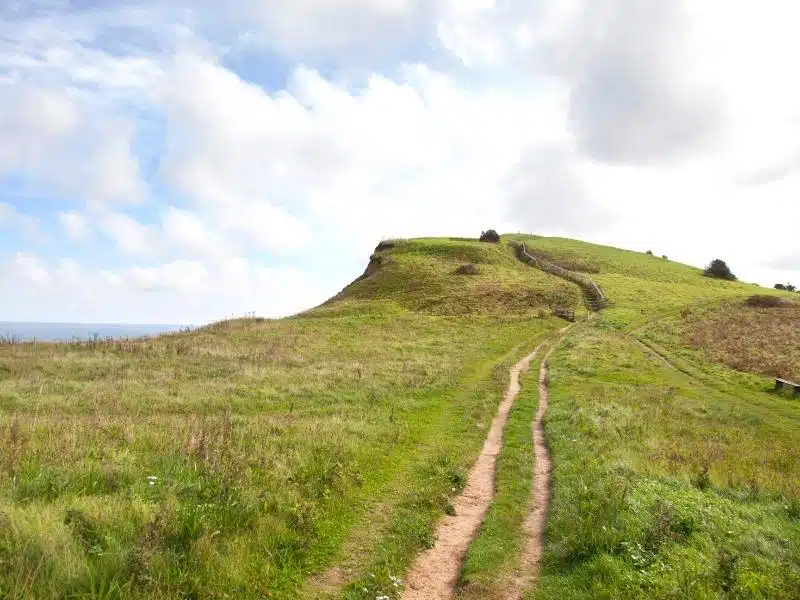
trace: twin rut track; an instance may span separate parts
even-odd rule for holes
[[[445,517],[437,529],[437,541],[434,547],[419,555],[413,563],[406,576],[406,585],[402,600],[448,600],[453,597],[467,550],[477,533],[494,498],[496,462],[503,445],[503,433],[512,407],[520,390],[520,374],[528,369],[545,344],[541,344],[535,351],[521,359],[510,371],[509,386],[493,420],[482,450],[470,473],[464,492],[453,501],[455,515]],[[541,364],[539,375],[539,404],[532,427],[535,459],[532,500],[530,512],[524,523],[523,549],[521,559],[521,574],[510,586],[506,597],[515,600],[521,597],[522,590],[537,580],[542,549],[543,536],[550,500],[550,480],[551,460],[544,436],[543,419],[548,406],[547,377],[547,362],[551,353],[570,327],[565,327]]]

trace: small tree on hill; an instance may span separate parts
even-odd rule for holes
[[[732,281],[736,280],[736,276],[731,271],[727,264],[722,259],[714,259],[704,271],[705,276],[727,280]]]
[[[784,291],[788,290],[787,289],[786,285],[779,283],[777,284],[775,284],[774,289]]]
[[[787,284],[786,286],[786,290],[790,292],[793,292],[797,289],[796,288],[795,286],[791,284]]]
[[[646,253],[646,254],[651,256],[653,255],[653,251],[652,250],[648,250]]]
[[[490,229],[482,232],[479,239],[481,242],[500,243],[500,236],[494,229]]]

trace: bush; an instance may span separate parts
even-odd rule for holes
[[[462,265],[456,270],[456,274],[465,275],[479,275],[479,270],[476,265],[471,263],[466,264]]]
[[[645,253],[648,255],[653,256],[653,251],[651,250],[649,250]]]
[[[786,286],[786,290],[790,292],[793,292],[797,289],[796,288],[795,286],[791,284],[787,284]]]
[[[668,256],[666,255],[662,255],[662,259],[664,260],[668,260]]]
[[[705,276],[732,281],[736,280],[736,276],[731,271],[727,264],[722,259],[714,259],[704,271]]]
[[[494,229],[490,229],[482,232],[479,241],[483,242],[496,243],[500,243],[500,236]]]
[[[755,295],[747,298],[746,304],[751,307],[764,308],[773,308],[780,307],[785,305],[784,301],[780,298],[775,296],[761,295]]]
[[[784,284],[778,283],[779,284],[775,284],[774,289],[784,291],[788,290]]]

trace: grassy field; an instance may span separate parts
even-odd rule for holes
[[[701,270],[653,256],[562,239],[527,238],[528,245],[564,263],[578,265],[601,285],[614,304],[598,320],[575,329],[551,357],[550,402],[546,430],[554,461],[553,494],[540,582],[525,597],[529,598],[800,598],[800,403],[768,392],[773,383],[762,375],[800,372],[800,359],[794,342],[796,307],[762,309],[746,307],[745,299],[755,293],[793,299],[791,295],[737,282],[726,282],[703,277]],[[640,345],[637,337],[659,353]]]
[[[762,392],[728,393],[668,367],[659,358],[647,354],[627,336],[591,326],[576,330],[555,352],[551,361],[550,407],[546,428],[555,466],[553,474],[553,503],[549,518],[542,576],[537,589],[529,591],[528,598],[800,598],[800,404]]]
[[[518,262],[509,247],[449,238],[400,241],[375,253],[367,273],[321,307],[284,321],[238,320],[150,340],[64,344],[0,344],[0,598],[39,599],[315,598],[361,600],[399,596],[406,567],[418,552],[434,543],[435,525],[464,484],[507,383],[508,367],[564,326],[549,314],[554,306],[573,306],[585,318],[577,287]],[[794,308],[749,309],[742,302],[752,293],[780,294],[747,284],[706,279],[700,270],[649,255],[563,239],[507,236],[525,240],[538,255],[591,275],[614,303],[599,318],[576,326],[551,357],[551,395],[546,430],[554,461],[553,494],[541,580],[527,598],[799,598],[800,583],[800,403],[768,392],[772,372],[799,373]],[[537,404],[536,365],[523,379],[523,389],[512,411],[498,465],[496,498],[465,562],[458,594],[469,599],[501,597],[507,581],[516,574],[533,464],[530,426]],[[477,275],[458,274],[464,264],[474,264]]]
[[[74,344],[7,344],[0,347],[0,598],[294,598],[319,592],[304,585],[310,576],[349,559],[353,571],[346,597],[369,598],[394,589],[393,582],[416,551],[430,543],[434,524],[463,484],[465,473],[477,453],[506,382],[504,368],[560,322],[548,316],[549,304],[568,290],[559,279],[529,274],[505,249],[467,242],[405,242],[389,252],[380,272],[349,287],[336,300],[298,317],[279,321],[246,320],[223,323],[197,331],[140,341]],[[453,275],[453,270],[467,258],[481,269],[478,276]],[[507,296],[527,298],[504,309]],[[482,312],[486,298],[498,298]]]

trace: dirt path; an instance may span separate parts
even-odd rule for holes
[[[551,498],[550,479],[552,460],[546,443],[543,420],[548,408],[548,360],[571,326],[561,329],[561,336],[553,345],[541,362],[538,381],[539,389],[539,403],[532,426],[535,459],[531,509],[523,525],[524,537],[520,565],[522,576],[517,579],[514,589],[510,590],[508,597],[518,600],[525,589],[535,584],[538,578],[544,539],[544,532]]]
[[[502,448],[504,429],[510,412],[520,388],[519,375],[529,368],[541,345],[534,352],[522,359],[511,369],[509,386],[493,420],[482,450],[470,473],[465,490],[453,503],[455,516],[446,516],[437,529],[437,541],[434,547],[418,556],[412,565],[406,577],[406,588],[402,600],[444,600],[452,597],[467,549],[483,521],[494,495],[496,459]]]
[[[550,488],[550,474],[552,463],[545,439],[543,419],[548,407],[548,375],[547,362],[553,348],[541,362],[539,374],[539,403],[532,427],[533,432],[535,461],[531,510],[523,525],[524,537],[521,561],[521,570],[524,575],[518,582],[517,588],[511,596],[513,598],[521,598],[524,589],[534,584],[538,577],[543,544],[543,536],[551,497]]]
[[[636,337],[633,337],[635,343],[641,348],[645,355],[661,362],[666,366],[671,369],[675,371],[680,371],[676,366],[671,363],[668,359],[659,353]]]

